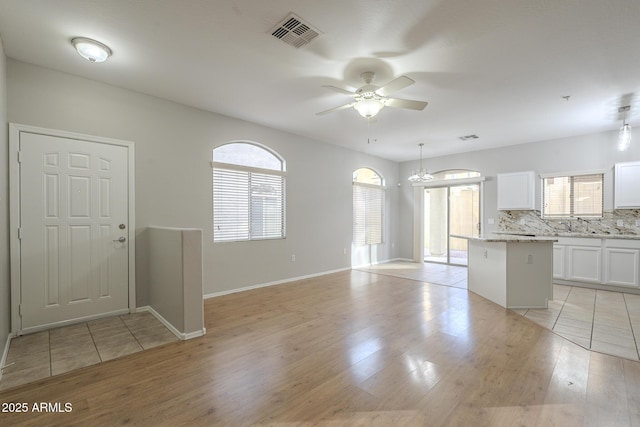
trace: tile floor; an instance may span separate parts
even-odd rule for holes
[[[357,268],[357,270],[398,277],[435,284],[467,289],[467,268],[465,267],[434,263],[425,263],[421,264],[413,262],[403,261],[392,262]]]
[[[553,331],[559,335],[588,349],[634,360],[640,360],[640,295],[560,285],[555,284],[554,289],[554,300],[550,301],[548,309],[513,310],[535,322]]]
[[[176,336],[148,311],[107,318],[44,331],[15,338],[11,342],[0,385],[1,390],[102,362],[178,340]]]

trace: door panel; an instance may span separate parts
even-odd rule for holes
[[[59,227],[54,225],[47,225],[45,228],[45,264],[44,281],[46,297],[46,306],[51,306],[59,304],[59,272],[60,260],[59,258],[60,250]]]
[[[22,160],[20,164],[20,223],[22,238],[20,242],[21,260],[21,302],[22,330],[124,310],[128,308],[128,242],[116,241],[120,236],[128,238],[127,147],[23,132],[19,135]],[[125,229],[120,229],[119,224],[124,224]]]
[[[479,234],[478,226],[480,222],[479,211],[480,204],[479,195],[479,185],[473,184],[474,185],[451,186],[449,202],[450,206],[450,213],[449,234],[468,235]],[[449,259],[449,263],[460,265],[468,265],[468,240],[449,236],[450,244]]]
[[[445,263],[457,265],[468,265],[468,254],[467,239],[453,238],[450,234],[467,235],[477,234],[480,221],[479,210],[480,212],[479,185],[474,184],[470,185],[447,186],[425,189],[424,204],[424,223],[425,261]]]
[[[447,263],[449,250],[448,229],[449,218],[448,201],[448,187],[436,188],[426,189],[424,200],[425,224],[424,228],[425,234],[425,261],[438,262]]]

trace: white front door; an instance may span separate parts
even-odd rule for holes
[[[20,196],[20,310],[22,332],[128,310],[129,304],[129,262],[128,147],[21,131],[19,140]]]

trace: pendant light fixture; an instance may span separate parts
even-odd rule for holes
[[[79,54],[92,63],[100,62],[104,62],[112,53],[111,49],[107,46],[95,40],[82,37],[72,38],[71,43]]]
[[[419,144],[420,150],[420,165],[419,169],[415,169],[412,173],[408,180],[411,182],[417,183],[430,181],[434,178],[427,170],[423,168],[423,150],[424,142]]]
[[[630,145],[631,141],[631,127],[626,121],[626,112],[630,110],[630,106],[619,107],[619,112],[622,112],[623,116],[623,124],[619,131],[618,146],[618,151],[624,151],[628,149]]]

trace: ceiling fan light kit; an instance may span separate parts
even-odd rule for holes
[[[399,108],[417,110],[423,110],[428,103],[423,101],[419,101],[398,99],[387,97],[391,94],[415,83],[413,80],[405,76],[401,76],[393,80],[384,86],[380,87],[371,84],[376,75],[373,71],[362,72],[361,77],[364,81],[365,85],[359,88],[354,92],[334,86],[324,86],[342,94],[348,95],[355,100],[351,103],[336,107],[315,114],[322,115],[332,112],[353,107],[362,117],[369,118],[373,117],[377,114],[386,106],[394,108]]]
[[[354,107],[362,117],[369,118],[373,117],[385,106],[383,100],[377,99],[371,98],[373,99],[364,99],[355,103]]]

